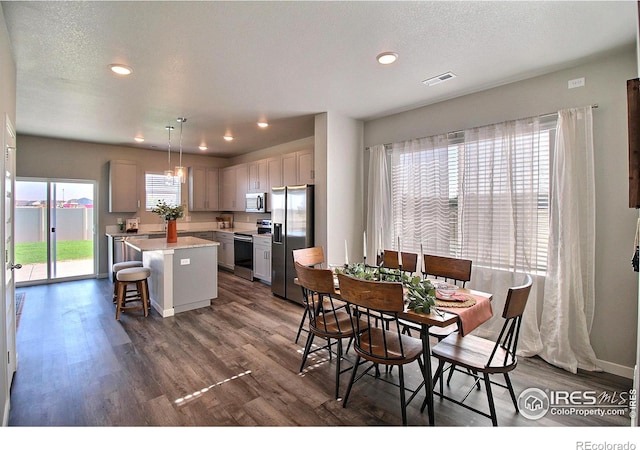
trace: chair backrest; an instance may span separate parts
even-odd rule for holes
[[[354,347],[359,354],[364,355],[370,360],[380,362],[404,359],[406,355],[398,313],[404,310],[403,291],[402,283],[390,282],[368,281],[351,277],[343,274],[338,274],[338,279],[341,299],[347,302],[351,306],[348,310],[351,317],[351,323],[356,332],[355,337]]]
[[[401,252],[402,256],[402,268],[403,272],[407,272],[412,273],[416,271],[418,254],[413,253]],[[393,269],[399,269],[398,252],[393,250],[384,250],[383,255],[382,267]]]
[[[400,312],[404,310],[403,287],[401,283],[372,281],[359,279],[342,274],[338,274],[338,281],[340,292],[340,297],[344,300],[356,306],[387,313]]]
[[[301,265],[310,267],[323,264],[325,261],[324,252],[322,247],[312,247],[306,248],[293,250],[293,256],[294,262],[299,262]]]
[[[426,254],[422,256],[424,260],[423,271],[423,275],[430,275],[436,277],[436,278],[441,277],[447,281],[452,280],[458,282],[462,282],[463,287],[471,277],[472,261],[467,259],[451,258]]]
[[[302,288],[303,299],[307,306],[309,323],[310,330],[317,334],[321,333],[326,336],[328,334],[338,335],[342,333],[353,332],[352,324],[344,325],[339,319],[339,307],[336,294],[333,274],[330,269],[315,268],[302,265],[298,262],[294,262],[298,281]]]
[[[524,283],[519,286],[509,288],[502,316],[505,320],[504,324],[489,359],[487,363],[487,367],[493,365],[493,359],[499,347],[502,347],[505,351],[504,361],[499,362],[503,365],[510,365],[516,363],[516,354],[522,317],[530,292],[532,285],[532,279],[530,275],[526,274]]]
[[[335,294],[335,289],[333,274],[330,269],[325,269],[309,267],[296,261],[295,266],[298,282],[302,287],[314,292],[325,294]]]

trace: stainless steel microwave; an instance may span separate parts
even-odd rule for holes
[[[257,212],[261,213],[266,212],[266,205],[267,193],[246,193],[245,210],[247,212]]]

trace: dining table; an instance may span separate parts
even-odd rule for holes
[[[458,298],[446,300],[436,293],[436,307],[432,307],[430,313],[419,313],[408,307],[408,302],[405,302],[405,310],[398,314],[399,318],[416,325],[420,330],[420,337],[422,342],[424,367],[424,380],[427,392],[426,401],[430,426],[435,426],[434,400],[429,329],[431,327],[446,327],[457,323],[459,330],[464,330],[464,334],[470,333],[492,317],[491,302],[493,294],[466,288],[460,288],[455,291]],[[430,280],[434,283],[438,280]],[[460,298],[465,296],[466,300]]]
[[[463,287],[457,287],[454,295],[449,298],[445,298],[436,291],[436,306],[431,308],[429,313],[417,312],[410,308],[408,299],[405,299],[404,311],[397,314],[399,318],[414,325],[420,332],[420,337],[422,344],[424,366],[424,382],[426,386],[426,400],[427,412],[430,426],[435,426],[434,399],[434,394],[431,361],[431,351],[429,331],[430,327],[446,327],[457,324],[459,332],[464,335],[470,333],[476,328],[489,320],[492,316],[491,302],[494,295],[488,293]],[[336,280],[334,298],[341,300],[339,288]],[[442,280],[429,279],[436,287]],[[298,284],[297,278],[293,281]]]

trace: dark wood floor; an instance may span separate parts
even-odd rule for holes
[[[138,311],[126,313],[116,322],[111,298],[112,286],[108,280],[88,280],[20,288],[26,295],[17,337],[18,367],[11,393],[10,426],[192,426],[255,427],[400,425],[398,388],[367,376],[355,384],[347,409],[333,397],[334,360],[328,361],[325,353],[317,353],[313,364],[302,374],[298,373],[304,336],[297,345],[294,341],[302,310],[300,306],[273,296],[268,286],[221,272],[219,278],[219,297],[208,307],[163,319],[154,310],[147,319]],[[521,359],[512,377],[516,395],[528,388],[621,392],[630,390],[630,380],[613,376],[583,373],[574,376],[535,358]],[[598,426],[628,426],[629,417],[546,416],[535,422],[515,413],[507,392],[497,387],[494,392],[499,413],[498,421],[501,427]],[[491,426],[488,419],[436,398],[436,424],[442,426]],[[408,408],[408,424],[428,426],[428,418],[418,410],[425,396],[422,392]],[[418,385],[418,365],[407,367],[408,385]],[[486,403],[484,390],[472,393],[470,400],[484,409]],[[451,384],[454,390],[469,382],[468,376],[457,374]],[[397,372],[382,377],[397,378]]]

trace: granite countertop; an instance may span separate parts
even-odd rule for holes
[[[137,239],[133,238],[126,241],[126,244],[141,252],[148,251],[158,251],[171,250],[202,247],[217,246],[221,244],[214,241],[188,236],[189,237],[178,237],[178,242],[174,243],[167,243],[165,238]]]

